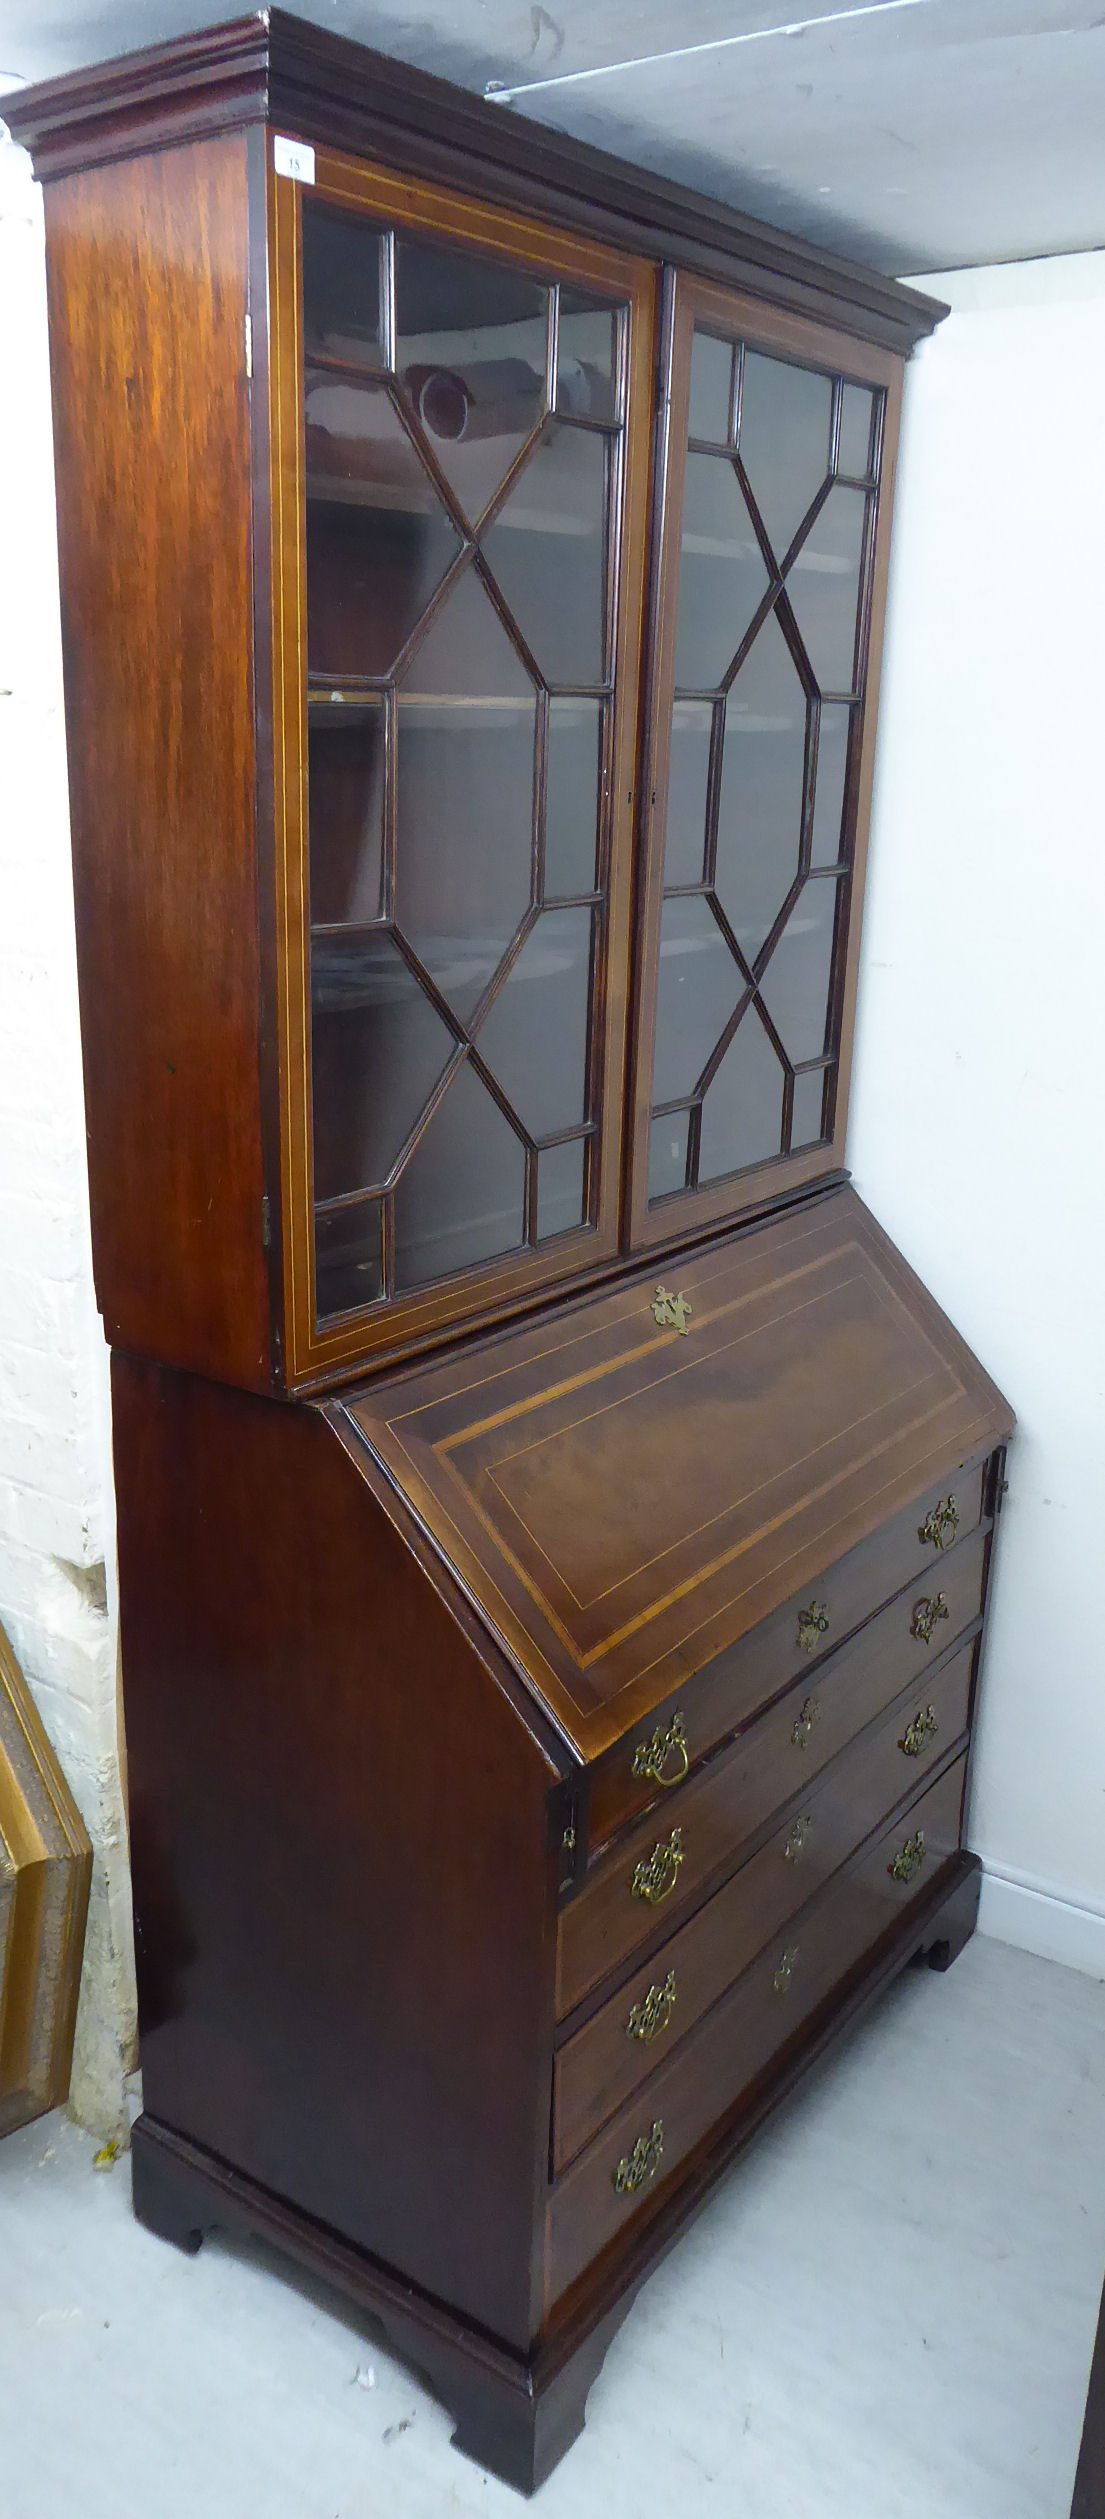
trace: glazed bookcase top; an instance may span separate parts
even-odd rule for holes
[[[45,82],[5,101],[5,119],[44,179],[168,142],[263,120],[294,135],[371,153],[425,174],[465,181],[485,197],[539,208],[631,251],[667,258],[830,320],[905,352],[933,329],[946,308],[919,292],[608,154],[517,117],[448,83],[275,9],[229,21]]]
[[[268,1391],[316,1390],[486,1325],[841,1177],[902,351],[939,308],[503,115],[278,13],[192,36],[19,97],[12,123],[44,172],[69,761],[96,1282],[108,1337],[129,1351]]]

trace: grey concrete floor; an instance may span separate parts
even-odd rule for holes
[[[946,1979],[912,1972],[892,1990],[846,2052],[811,2084],[733,2171],[709,2209],[640,2294],[592,2393],[587,2431],[538,2498],[540,2518],[817,2519],[1067,2519],[1105,2251],[1105,1985],[993,1942],[975,1940]],[[191,2261],[140,2230],[130,2217],[127,2166],[94,2172],[92,2143],[56,2116],[0,2143],[0,2519],[406,2519],[520,2512],[518,2498],[451,2450],[446,2412],[324,2293],[282,2274],[267,2252],[214,2239]]]

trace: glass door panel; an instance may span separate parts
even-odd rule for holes
[[[629,302],[449,241],[343,213],[302,197],[314,1243],[317,1324],[442,1283],[460,1271],[543,1247],[595,1220],[611,808],[611,750]]]
[[[781,346],[725,317],[725,300],[705,284],[681,284],[677,296],[667,517],[659,601],[661,663],[653,729],[665,812],[654,837],[645,923],[645,998],[651,1074],[637,1126],[636,1229],[663,1231],[669,1202],[710,1192],[710,1216],[749,1202],[751,1176],[774,1170],[781,1188],[794,1164],[833,1136],[861,716],[885,390],[847,374],[844,343],[817,335],[817,356]]]
[[[380,699],[316,715],[309,731],[309,802],[314,843],[310,866],[310,912],[314,925],[374,921],[382,915],[383,899],[386,714]]]
[[[547,343],[550,289],[528,274],[400,233],[395,239],[396,367],[406,405],[418,422],[467,520],[475,525],[546,411]]]

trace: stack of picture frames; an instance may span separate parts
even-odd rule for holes
[[[4,1630],[0,1626],[0,2136],[63,2102],[68,2095],[92,1859],[90,1843]]]

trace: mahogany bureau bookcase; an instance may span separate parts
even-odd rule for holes
[[[965,1782],[1009,1408],[853,1192],[842,1159],[902,362],[943,311],[926,298],[274,11],[54,82],[4,104],[45,184],[69,752],[95,1267],[113,1363],[122,1619],[145,2098],[133,2145],[140,2217],[187,2248],[220,2223],[261,2232],[341,2287],[441,2392],[472,2455],[531,2490],[579,2431],[589,2384],[634,2291],[765,2116],[911,1957],[947,1965],[974,1926],[979,1866],[964,1844]]]

